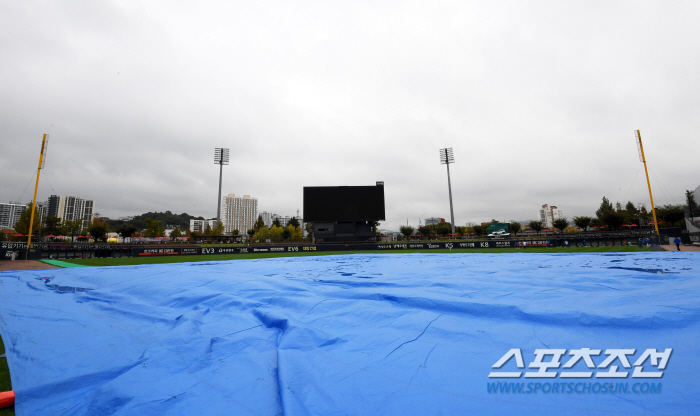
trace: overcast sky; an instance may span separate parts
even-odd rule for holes
[[[541,204],[557,205],[569,217],[594,214],[602,199],[650,204],[643,168],[638,156],[633,131],[641,130],[655,204],[684,203],[684,192],[700,185],[700,2],[696,1],[273,1],[0,1],[0,202],[31,201],[42,134],[51,135],[46,167],[41,174],[38,201],[54,193],[95,200],[98,213],[113,218],[165,210],[210,218],[216,215],[219,169],[213,162],[215,146],[231,148],[231,163],[223,169],[223,193],[248,194],[259,199],[259,210],[290,216],[303,209],[303,186],[368,185],[385,181],[386,219],[380,227],[391,229],[432,216],[450,219],[447,174],[437,155],[440,148],[453,147],[456,163],[450,166],[456,225],[492,220],[533,220]]]

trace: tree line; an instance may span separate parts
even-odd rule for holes
[[[218,222],[213,229],[208,225],[202,233],[189,231],[189,223],[191,219],[203,220],[203,217],[195,217],[186,213],[176,214],[167,211],[163,213],[150,212],[136,216],[129,220],[112,220],[108,218],[99,218],[99,213],[85,228],[81,219],[73,221],[62,221],[57,217],[45,217],[43,223],[39,222],[38,212],[34,213],[32,234],[45,237],[50,235],[70,237],[73,241],[77,236],[89,236],[96,241],[105,241],[107,232],[117,232],[122,238],[139,237],[165,237],[165,225],[176,225],[170,234],[172,240],[182,237],[187,237],[192,241],[201,238],[221,240],[225,239],[223,223]],[[639,207],[629,200],[624,206],[618,202],[613,205],[605,196],[594,216],[577,216],[572,219],[562,218],[553,221],[553,227],[561,232],[566,230],[573,231],[572,225],[585,232],[594,227],[618,230],[628,225],[651,221],[652,215],[642,203]],[[300,241],[304,239],[299,220],[293,217],[286,228],[282,226],[278,217],[269,228],[265,224],[260,215],[252,228],[245,232],[252,241]],[[700,209],[696,203],[693,191],[686,190],[686,204],[672,204],[662,205],[655,208],[657,219],[664,226],[685,228],[685,215],[692,218],[700,217]],[[423,225],[416,228],[409,225],[399,227],[401,235],[407,239],[416,234],[422,238],[436,235],[443,238],[451,233],[451,225],[448,221],[432,225]],[[487,234],[488,225],[455,226],[456,237],[473,235],[477,237]],[[21,215],[15,227],[15,232],[28,236],[32,202]],[[530,221],[526,227],[539,234],[545,227],[541,221]],[[510,232],[516,234],[524,230],[519,222],[511,222],[509,226]],[[233,230],[231,237],[236,240],[242,237],[240,230]],[[307,223],[305,227],[310,241],[312,233],[312,223]],[[0,241],[7,239],[5,234],[0,232]],[[494,218],[490,224],[500,224]]]
[[[50,236],[56,237],[61,236],[75,240],[76,237],[87,237],[96,241],[107,241],[106,233],[115,232],[123,238],[138,237],[165,237],[166,224],[178,224],[169,236],[173,239],[190,235],[189,228],[189,219],[204,219],[200,217],[194,217],[187,214],[173,214],[169,211],[162,213],[148,213],[137,216],[130,220],[123,221],[106,218],[100,218],[98,213],[84,228],[82,219],[62,221],[59,217],[49,216],[45,217],[42,224],[37,213],[35,210],[31,233],[39,238]],[[30,202],[27,209],[21,213],[20,217],[14,228],[16,234],[29,235],[30,220],[32,208],[32,203]],[[0,241],[6,238],[5,234],[0,232]]]
[[[592,228],[604,228],[608,230],[619,230],[641,222],[646,223],[653,221],[653,215],[642,203],[638,206],[629,200],[623,207],[621,203],[617,202],[613,205],[604,195],[600,206],[593,216],[576,216],[570,220],[565,217],[553,220],[553,228],[561,232],[570,231],[587,231]],[[686,191],[686,204],[668,204],[655,207],[657,222],[666,227],[678,227],[686,229],[684,217],[700,217],[700,209],[697,205],[692,191]],[[417,228],[409,225],[400,226],[400,233],[402,237],[408,239],[412,236],[424,238],[437,235],[442,239],[451,233],[451,225],[448,221],[432,225],[424,225]],[[501,224],[495,219],[488,224],[468,227],[456,226],[455,231],[456,237],[472,235],[478,237],[486,235],[490,224]],[[538,234],[545,229],[545,224],[540,221],[530,221],[526,228]],[[522,224],[518,222],[512,222],[508,225],[510,233],[516,234],[524,230]],[[577,226],[578,230],[573,229],[572,226]]]
[[[252,241],[263,242],[303,241],[303,231],[300,226],[300,222],[296,217],[292,217],[289,221],[286,227],[282,226],[281,222],[278,217],[274,219],[270,227],[267,227],[264,222],[260,214],[252,229],[247,232]],[[309,231],[310,224],[306,224],[306,230]],[[309,232],[309,240],[311,234]]]

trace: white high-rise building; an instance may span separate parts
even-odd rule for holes
[[[0,203],[0,229],[14,229],[16,223],[18,222],[22,212],[27,209],[27,205],[14,202],[8,203]]]
[[[538,210],[538,220],[547,228],[553,228],[553,222],[563,217],[562,211],[555,206],[548,206],[548,204],[544,204],[541,209]]]
[[[217,223],[216,219],[205,220],[201,220],[191,219],[189,229],[192,232],[203,233],[206,229],[208,225],[212,230],[216,227]]]
[[[51,216],[60,218],[62,222],[82,219],[84,228],[88,227],[92,221],[95,210],[95,204],[94,200],[86,200],[72,196],[63,196],[51,195],[45,204],[49,207],[45,209],[45,216]]]
[[[279,216],[280,215],[276,214],[270,212],[264,211],[260,213],[260,217],[261,217],[266,227],[270,228],[275,218],[278,218]]]
[[[250,195],[238,196],[234,194],[229,194],[222,199],[222,221],[224,225],[224,233],[230,236],[233,230],[239,230],[240,234],[245,236],[248,230],[252,229],[258,217],[257,208],[258,202],[257,198],[251,198]]]

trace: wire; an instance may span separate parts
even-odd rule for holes
[[[654,172],[652,173],[654,177],[659,184],[663,191],[666,192],[666,195],[670,201],[676,205],[679,205],[675,199],[676,198],[673,198],[669,192],[665,187],[658,177],[657,177],[655,173]]]
[[[36,173],[35,172],[28,182],[19,198],[18,197],[17,202],[21,202],[22,199],[28,187],[36,175]]]
[[[637,177],[638,176],[640,171],[641,171],[642,165],[640,165],[636,174],[630,186],[630,187],[625,196],[623,199],[622,203],[625,203],[624,199],[628,199],[627,198],[632,188],[633,187]]]
[[[46,180],[48,183],[54,195],[56,194],[56,192],[52,185],[51,184],[46,173],[44,175]]]

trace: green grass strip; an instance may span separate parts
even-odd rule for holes
[[[0,358],[0,392],[8,391],[12,390],[9,370],[6,358]],[[0,416],[15,416],[14,406],[9,407],[0,409]],[[3,355],[6,351],[1,337],[0,338],[0,355]]]
[[[236,254],[208,255],[162,256],[82,259],[68,259],[61,262],[84,266],[120,266],[150,264],[221,261],[271,258],[317,256],[327,255],[372,254],[404,254],[408,253],[419,254],[442,253],[479,253],[483,254],[500,253],[521,253],[525,255],[529,253],[565,253],[569,254],[580,253],[603,253],[651,251],[651,248],[639,248],[635,246],[609,246],[607,247],[579,247],[559,248],[534,247],[525,249],[507,248],[483,249],[456,249],[410,250],[388,250],[378,251],[374,250],[358,251],[300,252],[258,253]]]
[[[64,268],[85,267],[87,267],[87,265],[83,265],[59,260],[40,260],[43,262],[52,265]]]

